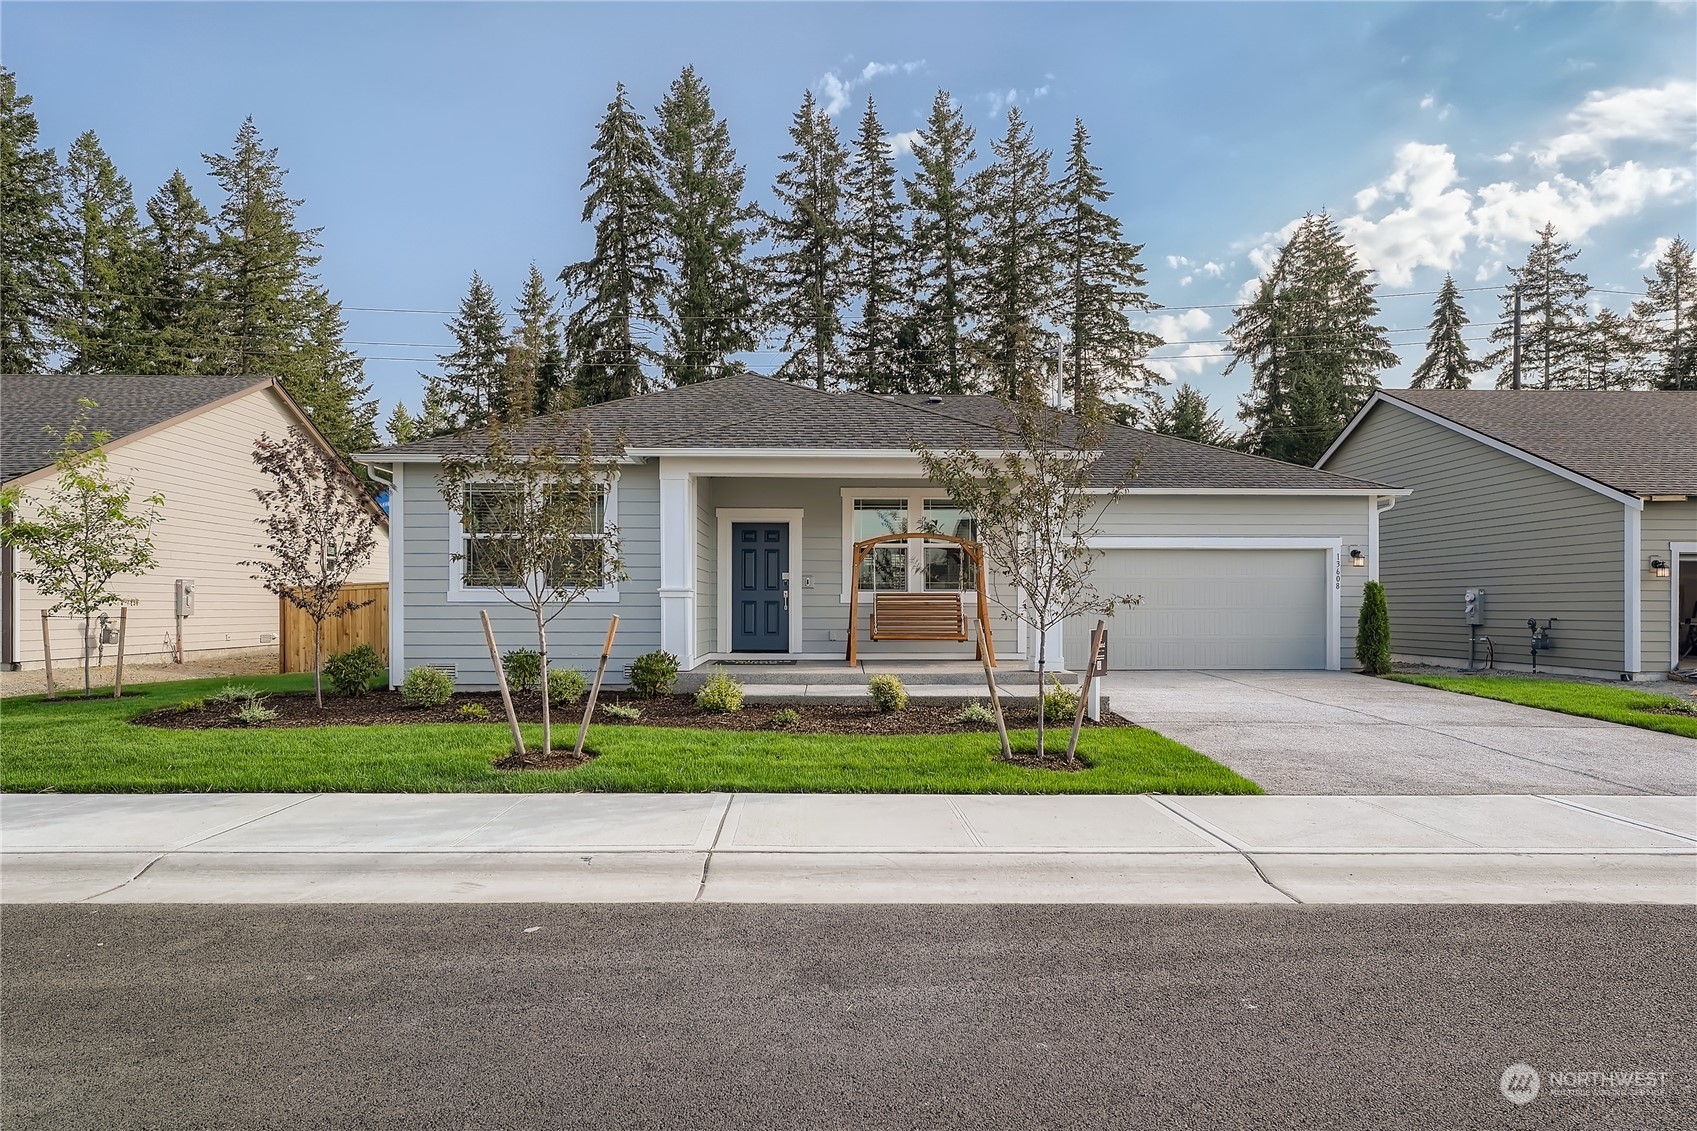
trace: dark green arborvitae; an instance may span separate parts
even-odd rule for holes
[[[827,389],[840,380],[842,315],[848,289],[846,277],[847,234],[844,222],[842,175],[847,158],[832,122],[808,90],[789,127],[792,149],[780,158],[785,164],[772,189],[778,206],[767,215],[767,232],[774,251],[760,260],[768,322],[783,335],[783,348],[789,355],[776,371],[781,377]]]
[[[514,313],[519,323],[507,348],[507,372],[503,393],[507,420],[569,407],[570,392],[567,368],[562,339],[562,322],[557,299],[547,288],[546,280],[533,263]]]
[[[753,266],[744,259],[758,211],[742,201],[746,171],[737,163],[727,124],[712,109],[709,90],[692,68],[686,66],[657,110],[653,138],[661,165],[662,209],[668,248],[663,369],[672,383],[681,385],[719,377],[743,368],[731,356],[757,346],[758,292]]]
[[[219,308],[212,298],[210,217],[179,169],[145,204],[150,226],[146,229],[138,303],[145,358],[134,371],[149,374],[188,374],[202,372],[216,360],[215,338],[219,325]]]
[[[38,124],[30,109],[32,97],[18,94],[14,73],[0,68],[0,373],[36,373],[45,371],[56,344],[54,332],[69,283],[63,263],[68,244],[56,212],[59,196],[59,171],[54,150],[37,148]]]
[[[1398,361],[1379,323],[1373,282],[1328,214],[1305,216],[1261,280],[1252,301],[1234,310],[1235,319],[1226,334],[1233,357],[1225,372],[1246,364],[1251,370],[1251,389],[1239,401],[1239,417],[1246,422],[1245,448],[1253,453],[1311,466],[1378,386],[1378,373]]]
[[[1358,620],[1355,656],[1364,674],[1383,675],[1392,671],[1391,650],[1391,628],[1385,589],[1380,582],[1368,580],[1365,584]]]
[[[1569,267],[1579,253],[1568,243],[1557,238],[1553,224],[1545,224],[1522,266],[1508,268],[1513,283],[1501,294],[1502,320],[1490,337],[1499,347],[1484,359],[1487,365],[1499,367],[1498,388],[1511,388],[1513,377],[1512,349],[1515,284],[1521,291],[1520,350],[1522,388],[1546,388],[1583,387],[1589,316],[1586,303],[1590,288],[1587,276]]]
[[[1233,439],[1218,415],[1211,407],[1205,394],[1190,384],[1184,382],[1175,391],[1169,403],[1156,400],[1149,410],[1149,424],[1152,431],[1210,445],[1229,446]]]
[[[1050,152],[1037,147],[1030,127],[1015,107],[1011,107],[1004,136],[991,144],[995,160],[972,179],[979,218],[977,256],[980,266],[972,293],[972,311],[976,327],[974,353],[993,391],[1008,398],[1025,399],[1042,393],[1055,367],[1054,335],[1046,320],[1058,300],[1059,252],[1055,239],[1056,187],[1049,179]]]
[[[455,317],[446,324],[456,348],[438,357],[441,372],[437,375],[423,375],[430,390],[437,393],[450,430],[485,426],[500,419],[504,403],[505,365],[507,338],[504,315],[491,289],[475,271]]]
[[[1638,326],[1638,338],[1649,350],[1648,369],[1651,381],[1657,389],[1697,391],[1697,273],[1694,269],[1693,247],[1682,237],[1675,237],[1653,265],[1651,275],[1643,277],[1647,297],[1632,304],[1632,315]]]
[[[1411,388],[1467,389],[1471,387],[1471,375],[1487,367],[1485,362],[1471,357],[1463,333],[1469,321],[1459,299],[1459,293],[1452,277],[1447,274],[1435,302],[1425,357],[1413,373]]]
[[[1101,208],[1111,195],[1097,167],[1088,159],[1089,136],[1081,120],[1076,119],[1065,173],[1059,185],[1054,233],[1060,268],[1058,320],[1064,325],[1067,391],[1077,411],[1087,411],[1114,395],[1123,398],[1147,395],[1152,387],[1166,382],[1143,362],[1148,352],[1164,343],[1159,336],[1133,327],[1129,313],[1155,309],[1146,292],[1140,245],[1125,241],[1120,221]]]
[[[71,373],[134,373],[141,361],[138,307],[142,260],[141,225],[129,182],[119,174],[92,130],[79,136],[70,147],[61,179],[60,223],[68,238],[65,268],[70,284],[61,308],[58,336],[66,345],[62,369]]]
[[[564,400],[587,405],[649,392],[653,384],[647,366],[659,362],[649,336],[662,323],[661,302],[667,279],[661,264],[666,249],[665,198],[660,186],[658,160],[642,116],[632,107],[621,83],[599,124],[586,177],[581,186],[586,192],[581,221],[594,224],[594,249],[589,259],[568,266],[559,274],[569,298],[578,303],[565,324],[570,388],[538,408],[543,411]]]
[[[903,317],[902,272],[909,253],[896,191],[896,174],[889,141],[870,96],[854,143],[852,159],[846,177],[850,300],[858,305],[858,317],[848,328],[849,383],[853,388],[876,393],[916,392],[903,381],[903,367],[898,363]]]
[[[905,385],[913,391],[961,393],[970,391],[973,385],[967,347],[971,319],[970,300],[975,270],[974,247],[975,206],[968,170],[975,159],[974,132],[946,91],[938,90],[926,123],[911,146],[918,171],[903,182],[912,216],[908,264],[913,308],[900,333]]]

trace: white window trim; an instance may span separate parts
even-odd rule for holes
[[[448,603],[486,605],[516,603],[528,606],[531,598],[522,590],[503,587],[471,586],[464,584],[466,542],[471,536],[466,531],[457,511],[447,509],[449,543],[448,584],[445,599]],[[607,480],[605,495],[604,525],[617,527],[619,477],[616,473]],[[584,592],[577,599],[590,603],[616,603],[621,599],[617,582],[613,582],[601,588]],[[476,481],[499,481],[495,476],[478,476]],[[458,560],[453,557],[454,552],[462,555]]]
[[[732,524],[740,522],[785,522],[789,528],[790,570],[792,581],[801,574],[798,563],[802,550],[805,513],[803,509],[763,508],[716,508],[717,570],[717,621],[715,645],[718,651],[728,656],[732,653],[731,599],[732,553]],[[786,655],[798,656],[802,654],[805,598],[799,586],[792,583],[789,606],[789,647]]]
[[[977,590],[927,590],[915,587],[923,571],[923,554],[915,555],[912,551],[912,540],[924,538],[923,532],[911,530],[916,516],[923,520],[924,500],[948,497],[945,489],[933,485],[919,488],[909,486],[893,487],[865,486],[844,487],[840,489],[842,501],[842,580],[839,602],[845,605],[850,602],[850,589],[858,581],[852,574],[854,538],[854,503],[856,499],[885,498],[905,499],[910,530],[908,574],[909,588],[905,592],[932,592],[959,593],[963,601],[976,601]],[[862,593],[892,592],[867,590]]]

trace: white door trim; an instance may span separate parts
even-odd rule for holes
[[[1625,506],[1624,512],[1624,637],[1623,674],[1630,676],[1642,671],[1642,573],[1647,567],[1640,559],[1642,544],[1641,510]]]
[[[789,525],[790,573],[793,579],[801,573],[798,564],[802,555],[805,512],[799,508],[717,508],[715,512],[717,524],[717,650],[726,654],[732,653],[730,585],[731,563],[731,527],[733,522],[785,522]],[[802,654],[804,593],[798,586],[792,585],[789,612],[790,644],[787,655]]]
[[[1669,670],[1677,670],[1679,663],[1679,625],[1680,607],[1679,596],[1681,580],[1681,555],[1697,555],[1697,541],[1670,542],[1668,546],[1671,571],[1669,580],[1670,632],[1670,643]]]
[[[1326,631],[1326,669],[1340,671],[1341,601],[1341,557],[1343,540],[1339,538],[1216,537],[1198,536],[1098,536],[1087,540],[1089,545],[1098,549],[1196,549],[1200,550],[1217,549],[1321,550],[1326,554],[1326,573],[1330,582]]]

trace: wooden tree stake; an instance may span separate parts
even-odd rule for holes
[[[515,751],[522,758],[526,752],[519,723],[512,701],[506,677],[487,610],[479,610],[482,625],[493,664],[504,707],[509,723]]]
[[[1079,694],[1078,705],[1067,750],[1067,762],[1070,766],[1074,759],[1091,687],[1097,673],[1103,636],[1106,630],[1105,621],[1099,619],[1091,635],[1091,645]]]
[[[980,650],[980,656],[988,686],[991,703],[997,726],[1002,756],[1010,761],[1012,756],[1011,747],[994,672],[994,662],[986,650]]]
[[[57,698],[53,680],[49,614],[46,610],[42,610],[41,617],[44,657],[44,673],[47,698]]]
[[[608,632],[599,660],[598,668],[588,697],[573,753],[574,760],[581,756],[586,740],[587,731],[605,674],[619,621],[619,616],[613,615],[610,620]]]
[[[121,698],[122,693],[127,622],[127,606],[121,606],[119,612],[119,622],[116,664],[113,691],[113,699]]]

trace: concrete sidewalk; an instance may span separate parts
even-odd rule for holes
[[[1697,902],[1697,798],[1660,796],[1249,797],[678,794],[397,795],[168,794],[164,795],[7,795],[0,799],[0,902],[362,903],[417,902],[801,902],[1386,903]]]

